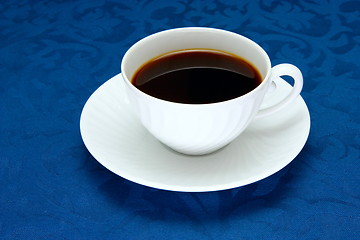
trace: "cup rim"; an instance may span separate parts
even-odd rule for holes
[[[125,53],[122,59],[121,64],[121,74],[125,81],[127,86],[131,88],[134,91],[154,101],[178,105],[187,106],[208,106],[221,105],[229,102],[233,102],[239,99],[242,99],[250,95],[254,94],[264,87],[268,81],[270,77],[271,71],[271,62],[269,57],[265,50],[258,44],[254,41],[244,36],[237,33],[222,29],[207,27],[182,27],[178,28],[174,28],[161,31],[153,33],[139,40],[132,45]],[[137,88],[131,83],[131,79],[128,78],[125,73],[125,67],[124,65],[129,54],[131,50],[149,39],[154,38],[161,34],[169,32],[178,31],[185,31],[183,30],[197,31],[201,30],[222,32],[228,34],[236,35],[238,37],[242,38],[247,41],[254,45],[261,52],[262,52],[266,62],[266,68],[267,68],[265,76],[262,76],[262,81],[256,88],[249,92],[243,95],[227,100],[218,102],[208,103],[197,103],[199,104],[174,102],[158,98],[148,94],[142,91]],[[255,67],[257,65],[253,64]]]

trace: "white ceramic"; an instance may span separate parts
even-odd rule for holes
[[[271,68],[271,64],[268,56],[264,50],[254,42],[240,35],[219,29],[192,27],[168,30],[151,35],[134,44],[124,55],[121,67],[127,93],[131,107],[135,110],[143,125],[160,141],[176,151],[187,154],[196,155],[207,154],[222,148],[236,138],[245,129],[255,116],[262,117],[273,114],[294,101],[298,97],[303,85],[303,79],[300,71],[295,66],[288,64],[281,64]],[[130,80],[138,68],[149,60],[167,52],[194,48],[217,49],[243,57],[257,67],[263,78],[263,82],[255,89],[249,93],[232,100],[209,104],[185,104],[170,102],[155,98],[144,93],[131,84]],[[257,113],[265,95],[272,81],[284,75],[290,75],[294,80],[294,86],[289,96],[282,96],[284,100],[275,106]]]
[[[310,130],[310,117],[306,104],[300,96],[291,105],[281,110],[277,113],[252,122],[240,136],[227,146],[209,155],[191,156],[177,153],[159,142],[145,129],[135,115],[125,96],[124,89],[124,84],[119,74],[105,83],[91,95],[84,107],[81,115],[80,124],[81,135],[87,148],[97,161],[109,170],[122,177],[137,183],[155,188],[177,191],[196,192],[221,190],[233,188],[249,184],[269,176],[283,168],[295,158],[304,146]],[[293,89],[282,78],[275,81],[278,90],[270,93],[265,97],[263,108],[275,104]]]

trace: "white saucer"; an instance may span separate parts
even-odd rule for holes
[[[299,97],[296,102],[286,109],[271,116],[253,122],[239,137],[226,147],[212,154],[201,156],[188,156],[177,153],[166,147],[153,138],[137,119],[127,103],[122,83],[118,75],[106,82],[93,93],[85,105],[81,115],[80,124],[81,135],[86,146],[95,159],[108,169],[121,177],[137,183],[155,188],[175,191],[196,192],[213,191],[233,188],[249,184],[270,176],[287,165],[296,157],[303,147],[308,137],[310,128],[310,118],[308,109],[303,99]],[[276,94],[271,93],[266,97],[265,102],[270,105],[281,99],[292,87],[282,79],[276,83],[277,87]]]

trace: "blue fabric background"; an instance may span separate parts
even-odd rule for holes
[[[200,0],[92,1],[41,1],[9,0],[0,2],[0,239],[360,239],[360,179],[359,175],[360,117],[359,111],[360,71],[360,2],[355,0],[339,1],[286,1],[282,0],[260,1],[204,1]],[[274,64],[288,62],[295,64],[303,71],[305,83],[302,95],[308,105],[312,121],[311,133],[304,149],[290,165],[268,178],[250,185],[230,190],[208,193],[184,193],[164,191],[141,186],[123,179],[102,167],[89,153],[83,144],[79,130],[79,117],[84,104],[93,91],[110,78],[119,73],[121,59],[124,53],[135,41],[157,31],[184,26],[209,26],[237,32],[258,42],[269,54]]]

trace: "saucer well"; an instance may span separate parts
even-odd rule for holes
[[[270,176],[288,165],[299,153],[305,144],[310,130],[310,116],[306,104],[301,96],[290,106],[270,116],[253,121],[243,133],[230,144],[214,153],[202,156],[189,156],[177,153],[157,141],[141,124],[134,114],[127,101],[120,75],[116,75],[101,86],[90,96],[83,109],[80,120],[80,130],[85,145],[94,158],[107,169],[120,176],[136,183],[155,188],[167,190],[189,192],[203,192],[229,189],[250,184]],[[273,105],[291,91],[291,87],[285,80],[279,79],[275,82],[277,91],[270,92],[265,98],[264,105]]]

